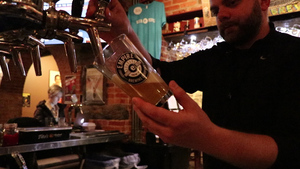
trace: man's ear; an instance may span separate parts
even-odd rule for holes
[[[268,9],[270,5],[270,0],[260,0],[261,9],[264,11],[268,10]]]

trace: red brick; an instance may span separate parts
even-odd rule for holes
[[[193,1],[189,2],[188,2],[180,4],[180,8],[182,9],[183,8],[190,8],[199,4],[197,3],[199,2]]]
[[[169,1],[164,2],[166,1],[162,2],[164,3],[165,7],[167,7],[171,5],[173,4],[171,3],[173,2]]]
[[[181,3],[188,2],[188,0],[173,0],[173,4]]]
[[[123,120],[110,120],[108,124],[114,126],[124,126],[125,125],[125,121]]]
[[[179,9],[180,6],[178,5],[171,5],[173,6],[165,7],[165,11],[171,11]]]

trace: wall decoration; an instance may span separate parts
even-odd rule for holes
[[[24,93],[22,94],[23,98],[23,107],[30,107],[30,93]]]
[[[104,78],[102,73],[92,66],[88,66],[84,68],[82,79],[83,85],[83,104],[105,104],[104,99],[104,95],[103,90],[104,92],[104,86],[103,86],[105,78]]]
[[[65,98],[64,101],[65,104],[72,104],[72,100],[71,98],[72,94],[76,94],[76,76],[74,75],[68,75],[64,77],[66,78],[65,79],[64,98]]]
[[[50,70],[49,77],[49,86],[50,86],[54,84],[61,86],[62,86],[61,81],[60,72],[58,72],[60,71]]]

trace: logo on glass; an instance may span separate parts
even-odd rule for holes
[[[147,79],[148,75],[148,70],[147,66],[143,60],[136,54],[132,53],[125,53],[118,58],[117,63],[117,73],[121,79],[131,84],[138,84],[143,82]]]

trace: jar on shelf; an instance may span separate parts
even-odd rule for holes
[[[4,124],[3,137],[3,142],[2,146],[10,146],[17,145],[19,141],[19,132],[17,128],[17,123],[6,123]]]

